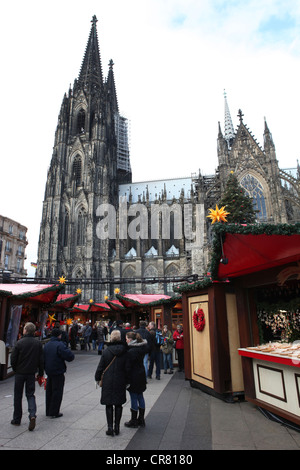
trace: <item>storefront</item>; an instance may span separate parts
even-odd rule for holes
[[[245,226],[220,224],[216,228],[211,270],[206,279],[193,284],[178,286],[177,290],[183,294],[183,304],[186,354],[185,359],[186,376],[191,382],[191,386],[198,386],[208,392],[232,401],[243,396],[262,408],[295,423],[300,424],[299,378],[300,374],[297,340],[300,340],[299,316],[300,304],[300,227],[285,225],[251,225]]]
[[[11,350],[22,333],[25,322],[33,322],[36,326],[36,336],[42,341],[44,338],[44,333],[48,317],[48,309],[56,300],[63,285],[24,284],[17,284],[0,284],[0,296],[1,314],[0,327],[1,357],[1,367],[0,380],[4,379],[13,373],[11,368],[10,359]]]

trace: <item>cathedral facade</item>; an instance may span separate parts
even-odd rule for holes
[[[156,181],[132,182],[128,137],[128,121],[119,111],[112,61],[110,61],[107,77],[103,77],[97,33],[97,19],[93,16],[91,29],[79,75],[63,98],[58,118],[51,161],[47,177],[40,230],[36,276],[54,282],[62,275],[69,281],[66,290],[74,291],[73,284],[82,289],[82,301],[103,301],[105,295],[112,296],[117,286],[125,293],[172,293],[173,283],[205,274],[209,263],[209,250],[211,238],[211,225],[206,217],[209,208],[214,207],[224,191],[228,175],[233,171],[258,210],[257,222],[282,223],[293,223],[300,220],[299,169],[281,170],[278,165],[273,138],[266,122],[264,124],[264,147],[260,146],[245,123],[240,110],[238,130],[233,129],[226,96],[225,101],[225,125],[223,133],[219,123],[218,144],[218,170],[212,175],[191,174],[191,177]]]

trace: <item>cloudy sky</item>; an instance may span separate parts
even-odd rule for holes
[[[294,168],[300,155],[298,148],[300,96],[299,88],[300,66],[300,2],[296,0],[103,0],[53,0],[47,3],[36,0],[15,0],[11,2],[2,2],[0,20],[1,74],[0,78],[1,92],[1,155],[0,214],[18,221],[28,227],[27,267],[29,276],[35,275],[29,264],[37,259],[37,248],[47,170],[51,159],[57,119],[63,97],[78,75],[89,35],[92,16],[96,15],[103,74],[107,76],[109,59],[113,59],[119,106],[122,113],[131,120],[131,160],[134,182],[188,176],[200,170],[204,174],[213,174],[217,166],[217,143],[218,121],[224,131],[224,92],[225,88],[234,126],[238,125],[237,111],[240,107],[244,114],[244,121],[262,146],[265,116],[273,136],[280,168]]]

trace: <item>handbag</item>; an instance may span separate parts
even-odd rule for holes
[[[102,374],[101,377],[99,384],[100,387],[102,387],[103,383],[103,378],[105,373],[114,361],[116,358],[116,356],[114,356],[114,358],[112,360],[105,369]]]

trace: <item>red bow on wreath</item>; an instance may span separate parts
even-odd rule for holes
[[[205,324],[205,316],[203,310],[198,308],[198,309],[194,311],[193,318],[193,324],[197,331],[203,331]]]

